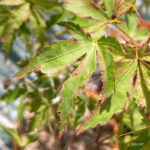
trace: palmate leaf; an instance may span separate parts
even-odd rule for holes
[[[96,108],[93,110],[92,115],[83,122],[77,129],[77,134],[78,134],[87,129],[92,127],[92,128],[96,126],[98,124],[104,124],[108,122],[113,115],[114,113],[118,113],[122,111],[124,105],[127,99],[127,93],[130,92],[131,88],[132,88],[133,84],[130,84],[130,80],[131,80],[135,72],[137,63],[136,62],[132,62],[130,63],[120,64],[119,71],[116,72],[116,73],[115,92],[114,93],[111,97],[107,99],[103,106],[100,107],[99,103]]]
[[[85,85],[87,81],[91,74],[95,71],[96,67],[96,47],[94,44],[90,44],[92,45],[89,45],[88,50],[89,51],[87,54],[84,59],[79,66],[73,73],[71,76],[65,83],[62,90],[63,90],[61,96],[61,102],[59,106],[58,110],[60,113],[60,118],[61,122],[60,127],[60,136],[64,130],[65,130],[68,119],[68,115],[70,114],[73,109],[74,105],[74,99],[76,98],[77,90],[81,87]]]
[[[83,55],[88,51],[88,47],[89,43],[82,45],[78,44],[80,43],[76,43],[69,41],[60,41],[53,44],[49,47],[45,47],[39,55],[34,57],[27,66],[20,71],[15,75],[16,77],[25,75],[26,74],[33,71],[38,70],[45,73],[55,73],[66,67],[71,63],[75,61]]]
[[[75,72],[71,75],[70,79],[67,80],[64,85],[61,97],[61,102],[58,110],[60,113],[61,124],[60,125],[60,134],[62,134],[62,133],[66,127],[66,125],[68,121],[69,114],[70,114],[74,107],[74,100],[77,95],[76,96],[76,91],[77,91],[79,87],[81,87],[85,85],[87,80],[92,73],[95,69],[95,67],[91,66],[94,64],[95,66],[95,52],[92,52],[90,51],[96,51],[97,49],[97,53],[99,57],[99,64],[101,69],[99,70],[103,70],[102,77],[103,75],[104,87],[104,93],[103,95],[105,98],[111,96],[114,90],[114,77],[115,67],[114,67],[111,54],[107,51],[106,51],[104,47],[101,43],[102,42],[104,37],[98,41],[98,45],[94,42],[90,42],[92,43],[88,45],[88,53],[86,54],[91,54],[91,56],[86,56],[83,62]],[[84,42],[82,43],[90,41],[88,40],[90,39],[86,36],[85,38],[84,32],[79,28],[78,30],[78,26],[73,24],[74,23],[70,23],[67,25],[66,23],[62,23],[62,24],[72,30],[77,36],[78,37],[83,39],[80,41]],[[112,41],[114,42],[113,45],[113,47],[120,50],[121,48],[117,41],[114,40],[116,39],[107,39],[109,40],[105,40],[105,44],[108,45],[112,45]],[[87,59],[86,61],[87,57],[89,57],[88,60]],[[90,68],[92,70],[89,72]],[[110,72],[107,71],[109,70]],[[109,62],[108,60],[109,58]]]
[[[27,66],[22,70],[15,75],[17,76],[21,76],[25,74],[35,70],[36,69],[46,73],[53,73],[59,70],[78,58],[86,54],[85,58],[79,66],[78,69],[73,72],[70,77],[64,84],[61,94],[61,102],[58,110],[60,113],[61,124],[60,125],[60,135],[65,130],[69,115],[70,114],[72,113],[74,106],[74,98],[75,100],[79,89],[86,84],[87,81],[91,74],[95,71],[96,65],[96,50],[99,57],[99,63],[103,71],[103,76],[104,76],[103,80],[105,80],[104,84],[104,88],[105,90],[103,96],[106,98],[111,96],[113,92],[114,88],[114,73],[115,67],[114,67],[111,54],[105,48],[105,44],[106,46],[108,45],[119,51],[121,50],[121,47],[118,42],[113,39],[107,38],[102,37],[97,43],[90,40],[90,37],[88,38],[85,37],[84,32],[77,30],[77,26],[74,26],[72,23],[69,27],[76,35],[81,36],[83,40],[80,44],[78,43],[73,43],[69,41],[63,41],[57,42],[53,44],[49,47],[44,49],[42,53],[32,59],[28,66]],[[107,71],[110,70],[110,73]]]
[[[75,0],[77,1],[71,0],[64,0],[62,1],[66,4],[64,6],[66,10],[73,12],[74,14],[82,17],[90,17],[96,20],[104,20],[108,18],[104,11],[99,8],[96,7],[92,2],[92,0]]]
[[[123,53],[120,45],[112,38],[107,37],[109,38],[102,37],[98,42],[98,44],[103,44],[107,49],[108,45],[111,45],[111,49],[113,47],[114,52],[109,49],[108,52],[113,53],[113,55],[119,55],[123,57],[123,58],[128,56],[130,53],[132,57],[130,58],[129,62],[125,63],[120,63],[120,65],[116,67],[118,68],[116,74],[115,81],[116,79],[115,86],[115,91],[112,97],[108,98],[104,104],[105,105],[101,106],[98,104],[93,111],[91,116],[86,119],[77,129],[77,134],[91,127],[95,127],[98,124],[104,124],[108,122],[113,115],[114,113],[118,113],[122,111],[124,108],[126,101],[130,95],[134,84],[133,81],[134,78],[133,78],[136,72],[137,68],[137,62],[135,58],[135,49],[132,53],[132,50],[129,54],[129,47],[126,47],[126,52],[125,54]],[[103,46],[100,46],[101,51],[100,52],[107,53],[106,48],[104,52],[102,50]],[[102,58],[105,58],[105,63],[106,59],[103,55],[103,57],[101,57],[100,61],[102,61]],[[113,79],[111,75],[110,77],[110,81],[113,81]],[[106,71],[104,75],[108,75]],[[111,73],[110,70],[108,70],[108,73]],[[106,84],[107,86],[107,81]]]

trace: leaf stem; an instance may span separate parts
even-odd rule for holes
[[[141,16],[135,6],[133,6],[134,9],[136,13],[139,18],[139,20],[140,20],[142,24],[145,28],[147,32],[149,37],[150,37],[150,33],[148,28],[144,22]]]

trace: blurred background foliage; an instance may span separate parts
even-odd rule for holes
[[[74,71],[80,60],[75,63],[73,67],[67,68],[60,73],[53,76],[43,74],[39,72],[31,74],[25,78],[14,79],[12,77],[19,68],[24,66],[30,61],[28,60],[40,52],[41,48],[49,45],[58,40],[64,40],[73,38],[66,30],[57,24],[62,21],[71,21],[76,24],[80,24],[81,27],[87,27],[95,23],[87,18],[82,18],[64,10],[62,0],[0,0],[0,58],[0,92],[1,96],[0,100],[0,126],[11,138],[2,131],[0,131],[0,149],[4,150],[7,149],[15,149],[17,145],[22,148],[26,148],[28,144],[37,141],[39,137],[38,133],[42,132],[47,126],[48,130],[47,132],[53,135],[57,142],[59,118],[56,111],[58,106],[59,98],[58,94],[64,81],[68,77],[68,73]],[[113,126],[117,126],[117,131],[113,133],[113,138],[114,143],[119,143],[121,150],[130,149],[148,150],[150,143],[150,129],[139,130],[149,125],[149,121],[144,117],[145,115],[143,111],[138,109],[134,100],[128,103],[127,109],[118,116],[114,116],[116,122]],[[136,15],[131,12],[128,12],[125,17],[127,21],[119,27],[132,37],[140,42],[144,42],[147,37],[145,29],[137,21]],[[85,94],[80,97],[78,97],[77,104],[80,100],[80,104],[77,109],[76,114],[74,114],[69,125],[70,129],[74,129],[82,119],[83,115],[86,111],[86,107],[90,110],[95,106],[95,102],[91,96]],[[149,0],[137,1],[141,14],[150,29],[150,24],[148,20],[150,19],[150,4]],[[104,34],[109,34],[118,38],[118,40],[123,41],[124,37],[110,27],[108,31],[105,27],[101,29],[98,29],[94,36],[96,38]],[[115,134],[118,136],[128,132],[134,132],[130,134],[116,138]],[[137,99],[133,93],[132,99]]]

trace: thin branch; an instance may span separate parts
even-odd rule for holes
[[[145,127],[141,129],[134,131],[129,132],[124,134],[122,134],[118,136],[119,138],[123,136],[130,135],[130,134],[138,132],[146,129],[150,128],[150,126],[146,126],[148,127]]]
[[[139,18],[139,19],[145,28],[147,32],[149,37],[150,37],[150,33],[148,28],[144,22],[138,11],[134,5],[133,7],[136,13]]]

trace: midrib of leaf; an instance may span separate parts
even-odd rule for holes
[[[62,56],[64,56],[77,50],[85,46],[90,45],[92,44],[85,44],[80,47],[68,52],[64,53],[60,55],[47,60],[42,62],[41,63],[45,63],[49,61],[53,60]],[[39,63],[39,64],[40,64],[40,63]]]
[[[51,58],[44,61],[41,61],[39,63],[33,64],[35,62],[31,63],[31,65],[29,64],[29,69],[27,65],[27,68],[25,68],[17,73],[16,73],[17,76],[19,74],[21,73],[21,71],[25,71],[24,73],[27,72],[25,70],[27,70],[27,71],[29,70],[36,67],[37,66],[41,64],[54,60],[57,58],[67,55],[68,54],[78,50],[85,46],[87,46],[87,45],[91,45],[91,43],[88,43],[88,44],[84,44],[82,46],[71,51],[67,52],[60,55],[59,56],[55,56],[56,57]],[[32,58],[36,60],[33,60],[33,61],[39,61],[37,60],[38,58],[35,57],[35,58]],[[48,51],[48,50],[45,50]],[[38,57],[38,56],[37,56]],[[32,61],[32,60],[31,61]],[[32,64],[33,64],[33,65]]]

